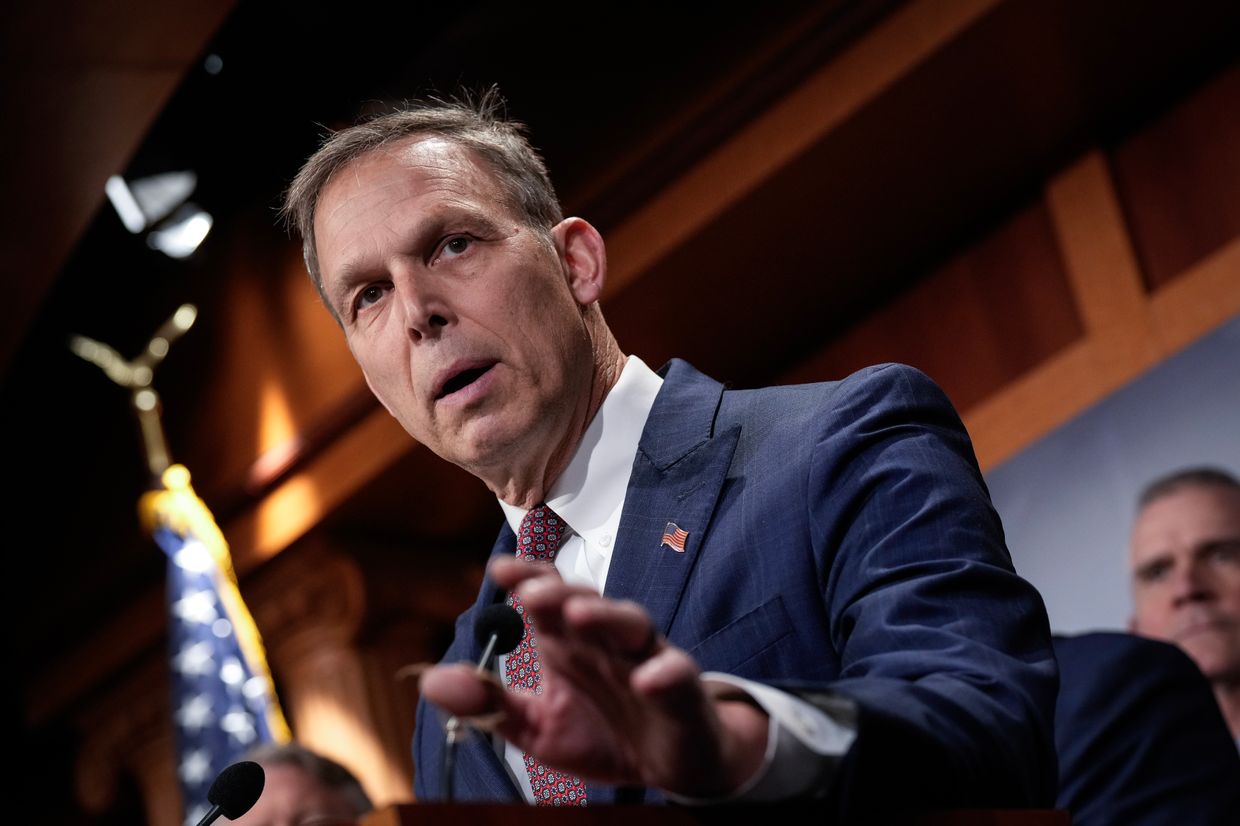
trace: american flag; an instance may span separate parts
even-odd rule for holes
[[[688,533],[680,528],[673,522],[668,522],[664,530],[660,547],[667,546],[679,553],[685,553],[685,542],[688,537]]]
[[[163,474],[163,489],[144,496],[142,510],[146,523],[169,560],[167,585],[173,720],[177,744],[177,773],[181,787],[187,825],[196,824],[208,810],[207,793],[218,773],[260,742],[287,742],[291,737],[277,700],[257,629],[239,594],[226,542],[203,502],[193,493],[186,468],[175,464]]]

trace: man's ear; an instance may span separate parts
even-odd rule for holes
[[[570,290],[578,304],[583,307],[593,304],[601,297],[606,277],[607,265],[605,245],[601,235],[590,223],[581,218],[569,217],[558,224],[552,230],[555,247],[565,269]]]

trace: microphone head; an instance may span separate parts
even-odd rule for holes
[[[496,637],[495,654],[507,654],[515,649],[524,635],[524,624],[521,615],[511,606],[501,603],[497,603],[488,606],[481,611],[475,623],[474,632],[478,644],[485,647],[493,633]]]
[[[231,820],[236,820],[247,812],[260,797],[265,783],[265,772],[258,763],[250,761],[242,761],[230,765],[221,771],[208,792],[208,801],[214,806],[218,806],[224,816]]]

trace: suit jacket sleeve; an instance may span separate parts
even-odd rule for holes
[[[1051,806],[1056,778],[1051,716],[1058,682],[1045,609],[1037,592],[1014,572],[998,516],[993,509],[964,428],[944,394],[926,377],[914,369],[892,364],[860,373],[837,386],[808,473],[809,520],[839,673],[828,691],[851,698],[859,707],[858,738],[833,778],[830,792],[842,812],[875,812],[886,808]]]

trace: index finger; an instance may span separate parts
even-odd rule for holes
[[[591,594],[574,596],[566,601],[563,610],[566,619],[578,634],[587,637],[634,662],[641,662],[651,657],[665,646],[666,642],[645,609],[637,603],[629,600],[618,601]]]

